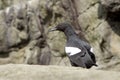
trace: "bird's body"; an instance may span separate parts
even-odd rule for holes
[[[66,34],[67,40],[65,48],[65,51],[70,60],[72,66],[87,68],[91,68],[93,65],[96,66],[97,66],[96,63],[95,55],[93,54],[91,46],[85,41],[84,41],[79,38],[78,37],[77,35],[70,24],[66,23],[62,23],[58,25],[53,29],[51,30],[58,30],[64,32],[65,36]]]
[[[85,46],[87,46],[83,43],[85,42],[81,40],[77,37],[74,38],[73,36],[72,38],[68,39],[66,45],[66,47],[64,48],[70,47],[72,48],[70,49],[75,48],[79,49],[79,52],[76,52],[77,51],[76,49],[74,54],[75,55],[68,55],[69,58],[72,64],[72,66],[76,66],[76,67],[80,66],[85,68],[89,68],[95,64],[96,62],[95,57],[93,58],[94,54],[90,51],[91,49],[91,48],[88,44],[87,48],[88,46],[88,50]],[[71,54],[69,53],[65,52],[68,54]],[[91,56],[92,54],[93,56]],[[65,50],[66,52],[66,49]]]

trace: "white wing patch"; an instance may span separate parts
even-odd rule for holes
[[[69,56],[74,55],[82,51],[80,50],[82,49],[80,49],[76,47],[65,47],[65,51]]]
[[[93,48],[92,49],[91,47],[90,52],[93,52]]]

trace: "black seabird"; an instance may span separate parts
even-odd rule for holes
[[[93,51],[91,47],[88,42],[81,40],[83,39],[78,38],[77,34],[75,32],[72,27],[69,23],[63,23],[59,24],[55,27],[49,30],[50,31],[56,31],[56,30],[64,32],[65,36],[66,34],[67,40],[65,48],[65,51],[69,58],[72,66],[79,67],[87,68],[91,68],[93,66],[97,66],[95,56],[93,53]]]

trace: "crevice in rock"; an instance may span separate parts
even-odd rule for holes
[[[101,43],[100,43],[100,48],[102,53],[101,54],[103,56],[102,58],[103,58],[104,62],[107,63],[114,57],[110,51],[109,48],[111,46],[107,45],[108,44],[108,41],[106,41],[105,39],[102,39]],[[107,46],[106,46],[107,45]]]
[[[85,8],[87,9],[78,14],[78,16],[79,16],[85,13],[91,8],[95,6],[97,4],[101,2],[98,1],[94,3],[93,3],[87,8]]]
[[[102,21],[100,22],[96,25],[97,26],[92,29],[93,30],[94,30],[98,28],[99,26],[100,28],[100,25],[104,22]]]
[[[89,41],[85,38],[84,33],[78,21],[79,14],[75,5],[76,5],[75,1],[73,0],[68,0],[68,2],[70,9],[69,7],[70,11],[69,9],[68,14],[71,20],[71,22],[74,27],[73,27],[76,31],[76,32],[80,38],[88,42]]]

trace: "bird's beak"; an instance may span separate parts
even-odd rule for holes
[[[49,28],[48,32],[56,31],[58,29],[55,27],[50,29]]]

